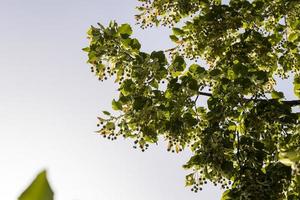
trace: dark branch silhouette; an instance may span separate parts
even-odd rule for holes
[[[300,105],[300,100],[288,100],[284,101],[280,101],[283,103],[287,105],[291,106],[291,107]],[[257,101],[261,101],[270,102],[279,101],[276,99],[244,99],[250,101],[250,100]],[[199,96],[200,95],[211,97],[214,96],[210,93],[204,92],[198,92]]]

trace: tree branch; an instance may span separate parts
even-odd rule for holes
[[[212,95],[213,94],[209,93],[199,91],[198,94],[200,95],[207,96],[211,97]]]
[[[292,107],[295,106],[300,105],[300,100],[290,100],[288,101],[280,101],[283,103]],[[263,102],[268,102],[277,101],[277,99],[253,99],[253,100]],[[214,96],[210,93],[204,92],[199,91],[198,94],[201,95],[210,97]],[[252,99],[244,99],[246,100],[250,100]]]

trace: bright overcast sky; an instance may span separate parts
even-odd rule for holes
[[[7,200],[15,200],[20,193],[40,170],[46,168],[48,173],[51,184],[56,193],[56,200],[178,200],[220,199],[221,192],[219,188],[208,186],[201,193],[195,194],[188,189],[184,187],[184,178],[188,171],[183,170],[181,166],[188,160],[188,153],[176,154],[167,153],[165,145],[153,146],[147,152],[143,153],[132,148],[132,141],[120,139],[114,142],[108,141],[95,134],[96,126],[96,117],[103,110],[110,110],[110,103],[112,98],[117,95],[115,86],[108,82],[100,84],[90,71],[89,67],[86,63],[87,55],[80,50],[87,45],[86,32],[89,26],[98,22],[106,24],[114,18],[121,23],[127,22],[134,24],[136,0],[0,0],[1,35],[0,40],[0,132],[1,136],[0,145],[0,199]],[[154,29],[143,31],[135,27],[135,36],[140,39],[145,51],[170,47],[168,40],[168,30]]]

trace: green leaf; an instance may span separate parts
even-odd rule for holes
[[[118,29],[118,33],[124,38],[128,38],[132,33],[133,32],[131,26],[128,24],[122,24]]]
[[[196,91],[198,91],[199,88],[198,83],[195,79],[191,78],[188,79],[188,84],[186,85],[190,88],[189,89]]]
[[[221,74],[222,73],[221,70],[218,69],[214,69],[212,70],[208,73],[212,76],[217,76]]]
[[[237,129],[237,128],[236,124],[233,123],[229,125],[228,128],[229,131],[236,131]]]
[[[88,47],[86,47],[82,49],[83,51],[88,52],[90,51],[90,48]]]
[[[111,115],[108,111],[103,111],[103,114],[108,115],[108,116]]]
[[[295,76],[294,79],[294,83],[293,81],[294,87],[294,93],[299,99],[300,97],[300,76]]]
[[[172,28],[172,31],[174,35],[176,35],[180,36],[184,34],[184,31],[178,28]]]
[[[134,50],[138,50],[142,47],[141,46],[138,40],[137,39],[123,38],[121,41],[122,45],[124,45],[124,47],[133,49]]]
[[[231,177],[230,176],[233,172],[234,168],[233,167],[233,163],[229,161],[224,161],[221,165],[222,172],[224,173],[224,177],[225,176]]]
[[[121,39],[121,44],[125,46],[123,47],[129,48],[131,44],[131,39],[129,38],[123,38],[125,39]]]
[[[128,80],[128,79],[124,81],[121,86],[121,91],[124,96],[128,96],[132,91],[133,93],[134,85],[134,84],[132,80]]]
[[[299,35],[299,33],[297,32],[292,32],[290,35],[289,33],[288,40],[292,42],[298,39]]]
[[[189,71],[193,74],[198,75],[200,75],[206,72],[205,68],[204,68],[197,64],[193,64],[189,67]]]
[[[170,90],[166,90],[165,95],[165,96],[167,99],[171,99],[173,95],[171,91]]]
[[[93,28],[95,27],[92,26],[88,29],[87,34],[90,38],[93,34]]]
[[[282,158],[278,160],[280,161],[278,162],[280,162],[285,165],[287,166],[291,166],[295,163],[290,160],[291,159],[286,158]]]
[[[294,162],[298,161],[300,158],[300,153],[299,149],[294,151],[280,152],[279,157],[282,158],[287,158]]]
[[[106,128],[109,129],[114,129],[115,128],[115,124],[113,122],[109,122],[106,124]]]
[[[166,59],[165,55],[163,51],[153,51],[150,56],[152,59],[157,59],[159,63],[165,64],[166,63]]]
[[[139,50],[141,47],[141,45],[137,39],[131,39],[130,46],[131,48],[135,50]]]
[[[191,186],[195,183],[194,178],[194,174],[192,173],[186,176],[186,182],[185,186],[188,187],[186,186]]]
[[[192,156],[189,160],[183,167],[186,169],[187,169],[194,165],[196,166],[201,164],[203,162],[203,158],[199,155],[196,155]]]
[[[189,71],[192,73],[196,73],[196,72],[200,66],[197,64],[193,64],[189,67]]]
[[[179,40],[175,35],[171,35],[169,36],[170,38],[173,42],[177,42]]]
[[[244,76],[246,75],[248,71],[247,67],[239,63],[238,63],[234,65],[233,66],[233,70],[236,75]]]
[[[157,81],[156,80],[152,80],[150,84],[151,86],[157,89],[159,88],[159,85]]]
[[[147,99],[145,97],[139,96],[135,98],[133,104],[133,109],[136,110],[141,110],[145,105],[147,101]]]
[[[112,104],[112,108],[115,110],[122,110],[122,105],[119,101],[115,101],[113,98]]]
[[[256,78],[257,79],[263,82],[266,82],[268,80],[268,76],[267,72],[263,71],[257,71],[253,74],[255,74]]]
[[[186,66],[186,64],[182,56],[176,56],[172,63],[172,68],[175,72],[179,72],[184,71],[184,70]]]
[[[225,190],[227,191],[223,192],[221,199],[222,200],[231,200],[232,198],[230,196],[230,190]]]
[[[283,99],[284,97],[284,96],[283,92],[272,91],[271,95],[273,99]]]
[[[28,188],[19,196],[18,200],[53,200],[54,193],[53,192],[47,179],[47,176],[46,171],[41,171],[37,176]]]

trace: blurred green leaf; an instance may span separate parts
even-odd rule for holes
[[[51,188],[47,179],[47,175],[46,171],[41,171],[37,176],[28,188],[22,193],[18,199],[19,200],[53,200],[54,198],[53,199],[54,194]]]

